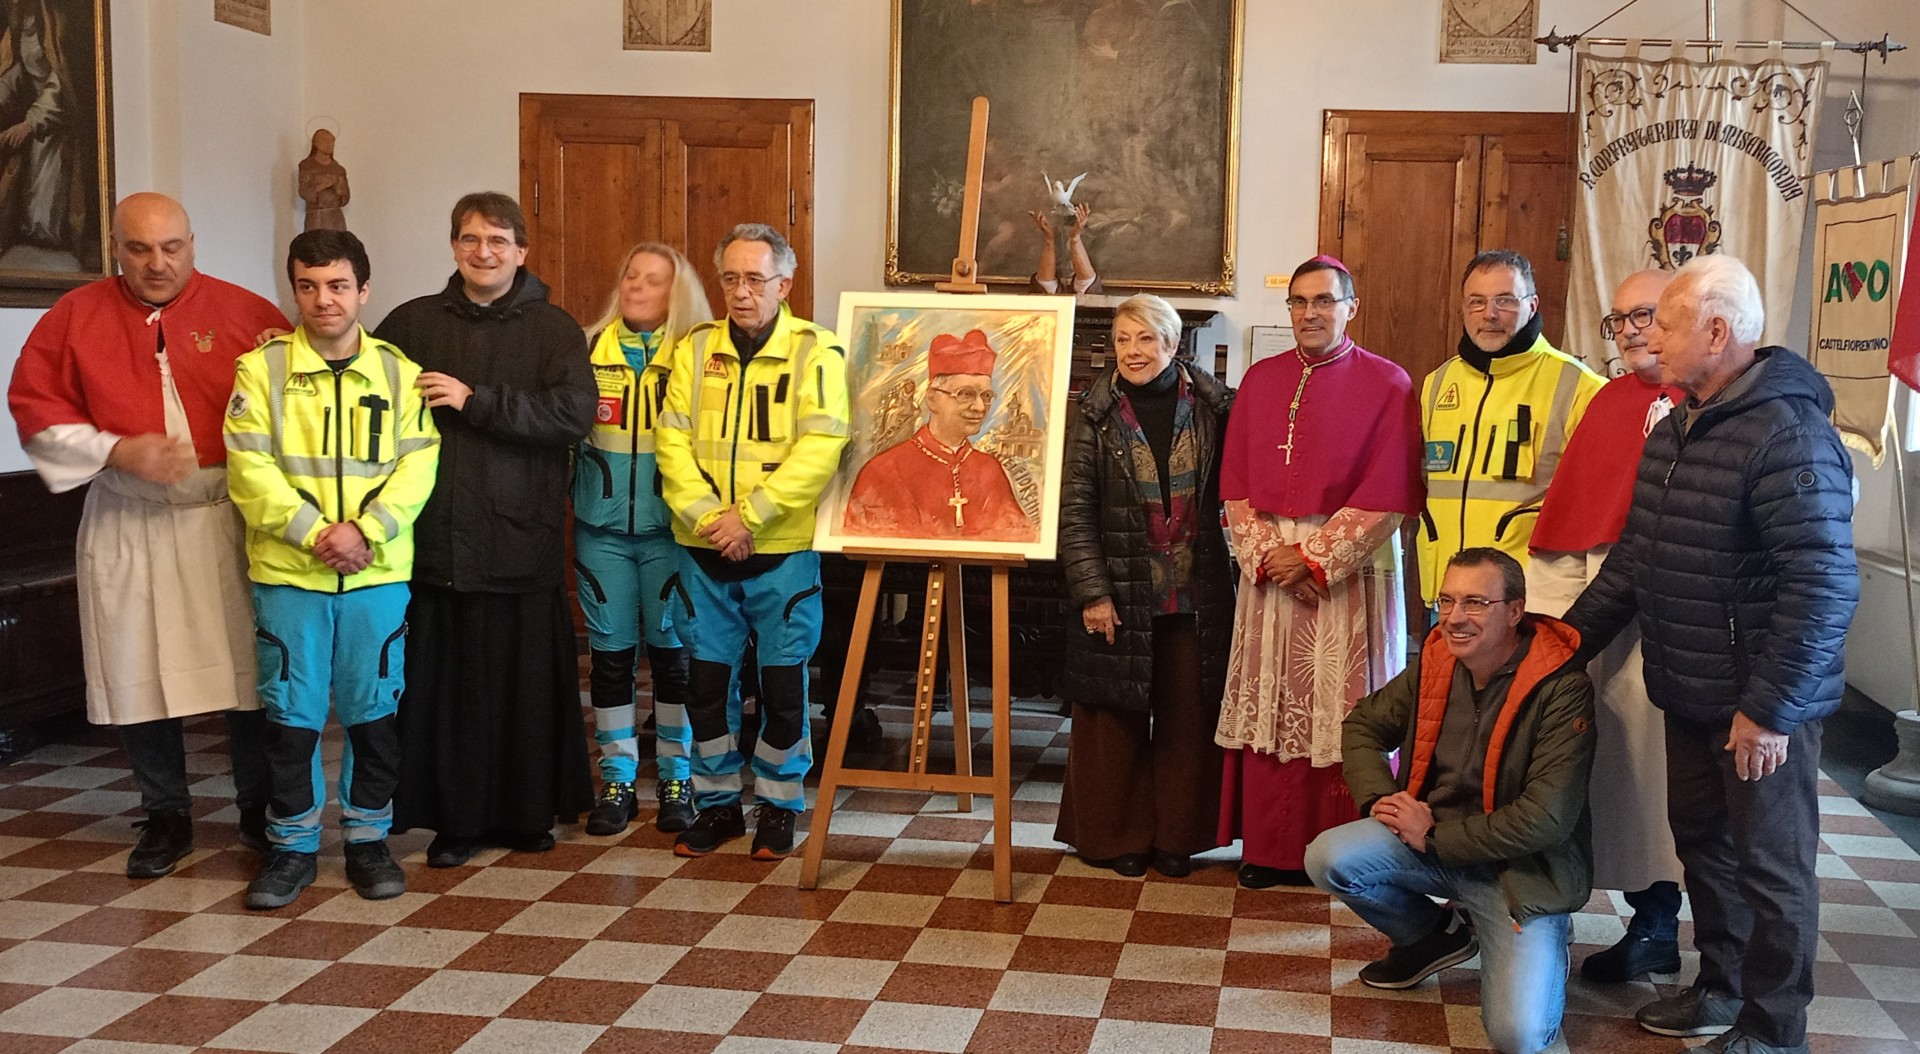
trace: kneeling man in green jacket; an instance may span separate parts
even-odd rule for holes
[[[1558,619],[1525,613],[1525,572],[1510,556],[1492,548],[1468,548],[1449,560],[1436,602],[1440,618],[1414,663],[1381,690],[1358,701],[1343,725],[1344,777],[1364,818],[1322,833],[1307,849],[1305,864],[1311,879],[1392,940],[1387,956],[1362,968],[1359,979],[1374,988],[1409,989],[1441,970],[1481,955],[1482,1020],[1493,1047],[1507,1054],[1536,1054],[1557,1037],[1565,1002],[1570,912],[1586,904],[1592,873],[1586,801],[1594,748],[1592,684],[1575,656],[1580,636]]]

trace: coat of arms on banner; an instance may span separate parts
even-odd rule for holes
[[[1531,64],[1536,62],[1535,38],[1538,34],[1538,0],[1443,0],[1443,20],[1440,61],[1444,63]]]
[[[1715,253],[1720,245],[1721,223],[1715,218],[1713,208],[1702,200],[1718,179],[1716,172],[1696,165],[1690,165],[1666,171],[1663,180],[1675,195],[1649,224],[1649,245],[1653,262],[1660,268],[1670,270],[1679,268],[1695,257]]]

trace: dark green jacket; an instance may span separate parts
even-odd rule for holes
[[[1593,687],[1582,665],[1573,663],[1579,634],[1560,620],[1528,614],[1535,638],[1519,667],[1489,737],[1483,781],[1483,815],[1438,821],[1428,845],[1445,866],[1491,865],[1499,872],[1512,917],[1519,922],[1538,915],[1571,912],[1585,904],[1591,891],[1592,870],[1587,795],[1595,743]],[[1408,668],[1382,689],[1358,701],[1343,724],[1344,776],[1361,814],[1367,816],[1376,800],[1403,789],[1423,799],[1456,662],[1437,627]],[[1387,754],[1400,751],[1398,774],[1389,768]]]

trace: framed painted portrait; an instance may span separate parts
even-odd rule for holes
[[[867,549],[944,556],[1007,556],[1046,561],[1055,555],[1073,317],[1072,297],[852,292],[842,295],[838,332],[847,350],[848,387],[852,405],[851,437],[836,477],[819,505],[814,548],[824,551]]]
[[[1234,246],[1243,0],[1044,0],[1015,3],[981,3],[962,0],[894,0],[887,285],[905,285],[949,278],[960,224],[972,99],[984,95],[990,101],[977,255],[982,282],[1026,286],[1050,237],[1060,268],[1070,259],[1065,237],[1078,204],[1089,207],[1082,239],[1104,286],[1226,296],[1234,292]]]
[[[67,290],[111,274],[109,230],[113,191],[110,67],[106,0],[0,0],[0,306],[47,306]]]

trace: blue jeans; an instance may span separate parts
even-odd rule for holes
[[[1451,899],[1469,918],[1480,944],[1482,1021],[1493,1047],[1507,1054],[1536,1054],[1557,1037],[1565,1004],[1570,919],[1567,914],[1538,915],[1516,927],[1497,873],[1488,865],[1444,866],[1431,851],[1415,853],[1380,822],[1367,817],[1323,832],[1306,848],[1305,869],[1316,886],[1334,895],[1399,947],[1421,940],[1445,923],[1448,912],[1430,897]]]

